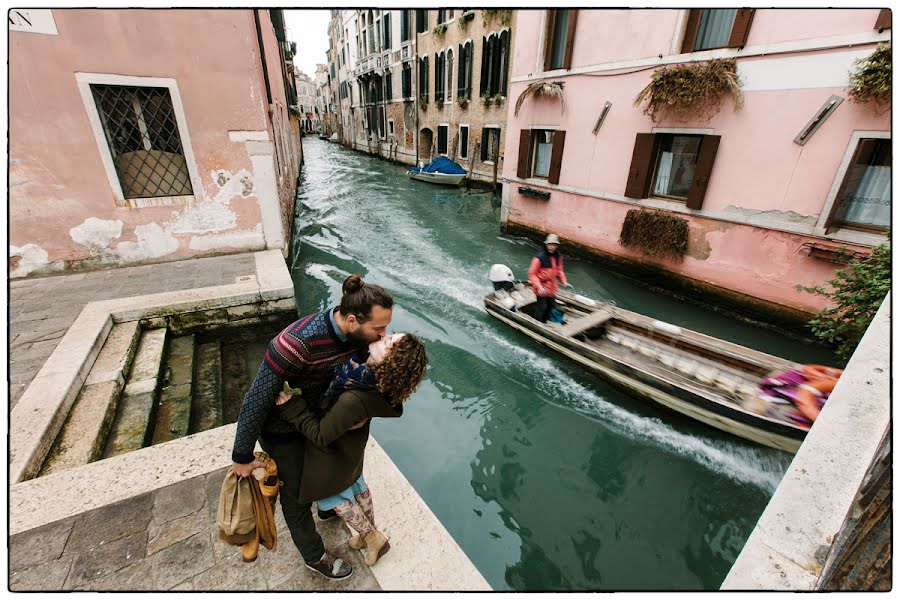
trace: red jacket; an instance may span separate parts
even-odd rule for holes
[[[567,286],[567,280],[563,268],[563,259],[561,254],[557,253],[551,255],[546,250],[542,250],[532,260],[528,272],[528,279],[536,296],[541,297],[555,297],[558,290],[558,280]]]

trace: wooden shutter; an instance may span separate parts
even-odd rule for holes
[[[702,206],[709,182],[721,136],[713,135],[704,135],[701,141],[698,158],[693,179],[686,203],[686,207],[690,209],[699,210]]]
[[[429,61],[427,55],[424,58],[424,97],[427,102],[429,95]]]
[[[459,44],[457,57],[458,63],[457,90],[457,96],[461,97],[465,95],[465,47],[461,44]]]
[[[655,154],[655,148],[658,143],[656,134],[638,133],[636,137],[631,164],[628,175],[625,192],[626,197],[639,199],[649,197],[650,179],[653,168],[652,161]]]
[[[489,42],[490,62],[490,76],[489,87],[491,95],[499,94],[500,90],[500,40],[498,36],[492,36]]]
[[[568,28],[566,34],[566,39],[564,57],[563,68],[567,69],[571,69],[571,62],[574,43],[574,37],[576,24],[578,13],[578,9],[569,9]]]
[[[474,43],[470,41],[467,44],[467,75],[466,94],[467,98],[471,99],[472,91],[472,79],[474,67],[474,59],[473,55],[474,49]]]
[[[480,83],[480,96],[484,96],[488,94],[487,76],[488,74],[488,54],[487,50],[488,46],[486,37],[483,36],[482,43]]]
[[[550,165],[548,177],[548,182],[555,184],[559,182],[566,132],[558,130],[553,133],[553,139]]]
[[[407,41],[409,38],[409,31],[408,22],[410,10],[401,10],[401,41]]]
[[[892,25],[892,14],[890,9],[881,9],[878,16],[873,29],[877,29],[880,33],[884,29],[889,29]]]
[[[681,49],[681,53],[688,53],[693,52],[699,28],[702,9],[690,9]]]
[[[736,48],[741,48],[745,46],[748,36],[751,23],[756,9],[738,9],[735,18],[730,37],[728,43],[728,47]]]
[[[501,79],[501,94],[506,97],[508,89],[508,81],[511,61],[510,48],[511,30],[508,30],[501,35],[501,40],[505,34],[505,39],[503,42],[505,46],[504,54],[505,58],[502,68]]]
[[[530,160],[531,132],[527,129],[520,130],[520,137],[517,170],[517,177],[524,179],[530,177]]]
[[[547,10],[546,28],[545,35],[544,62],[544,71],[551,71],[553,40],[557,10]]]
[[[850,190],[856,190],[877,147],[878,139],[860,139],[849,164],[832,206],[831,212],[825,224],[826,229],[832,227],[833,223],[843,217],[842,200]]]

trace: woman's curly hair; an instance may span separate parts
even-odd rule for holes
[[[423,378],[426,370],[428,359],[425,346],[417,336],[407,333],[390,348],[382,361],[372,366],[371,370],[376,378],[378,390],[387,396],[391,404],[396,405],[401,403],[411,396]]]

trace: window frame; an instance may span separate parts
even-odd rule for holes
[[[572,57],[575,39],[575,32],[577,24],[578,8],[563,9],[569,11],[569,18],[565,37],[564,46],[563,62],[562,66],[553,68],[551,64],[552,60],[552,56],[553,34],[556,27],[556,20],[558,9],[547,9],[544,14],[544,25],[542,29],[544,38],[542,47],[543,49],[543,55],[541,58],[544,72],[568,70],[572,68]]]
[[[725,48],[743,48],[747,41],[756,9],[737,9],[734,22],[728,39],[725,45],[701,49],[695,49],[703,10],[717,10],[715,8],[687,9],[687,19],[680,49],[680,53],[705,52]]]
[[[854,155],[861,140],[866,139],[892,139],[890,131],[868,130],[857,130],[852,133],[849,140],[842,159],[828,193],[814,231],[818,235],[855,243],[876,245],[884,241],[892,229],[866,228],[855,225],[848,226],[844,224],[833,225],[829,224],[837,207],[837,197],[849,172]]]
[[[471,152],[469,136],[470,137],[471,128],[468,123],[463,124],[459,124],[458,129],[459,142],[457,150],[458,158],[461,160],[469,160],[469,153]],[[463,138],[466,140],[466,153],[464,156],[461,151],[462,143]],[[464,127],[466,131],[465,139],[462,131]]]
[[[550,172],[550,163],[548,160],[547,169],[547,175],[539,175],[535,173],[537,155],[536,151],[537,147],[537,133],[551,133],[549,144],[552,157],[553,142],[553,138],[556,132],[556,128],[548,128],[532,127],[530,130],[530,135],[528,155],[529,171],[529,177],[535,179],[549,180]]]
[[[668,136],[673,138],[677,136],[684,137],[692,137],[699,138],[697,160],[699,164],[699,149],[705,134],[693,132],[671,131],[657,131],[653,133],[658,136],[654,152],[651,156],[650,189],[648,198],[652,198],[668,200],[686,204],[689,196],[682,197],[669,194],[658,194],[653,192],[656,182],[656,178],[659,172],[660,161],[662,156],[662,148],[663,140],[661,136]],[[690,183],[693,184],[693,175]],[[693,166],[696,170],[697,163]]]
[[[190,137],[189,130],[177,82],[174,78],[131,76],[101,73],[76,72],[75,77],[101,158],[117,206],[121,207],[170,206],[187,204],[193,201],[202,201],[204,197],[199,172]],[[90,89],[90,84],[105,85],[167,88],[171,99],[185,162],[191,184],[193,195],[132,199],[125,198],[109,145],[104,132],[100,113]]]
[[[497,130],[497,155],[492,159],[487,152],[486,145],[482,144],[481,153],[482,156],[481,160],[482,164],[494,166],[495,158],[498,162],[500,154],[502,138],[502,131],[499,124],[487,124],[482,127],[482,138],[485,139],[484,132],[486,130]],[[487,135],[487,140],[489,141],[491,135]]]

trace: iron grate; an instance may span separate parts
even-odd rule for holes
[[[193,193],[169,90],[165,88],[91,84],[91,90],[98,110],[115,167],[125,199],[189,195]]]

